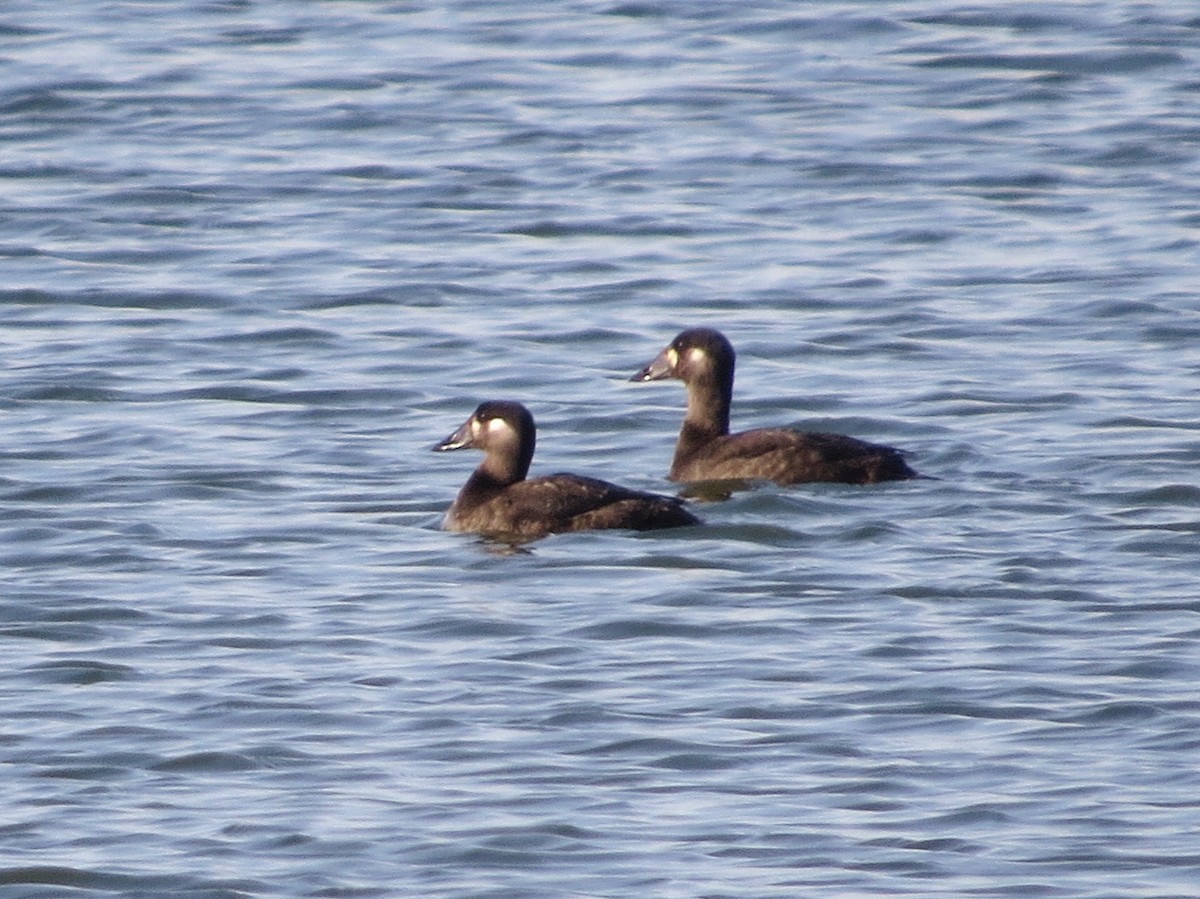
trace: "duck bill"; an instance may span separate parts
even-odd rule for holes
[[[672,366],[668,354],[668,349],[664,349],[655,359],[629,379],[633,382],[645,382],[666,379],[671,377]]]
[[[467,419],[455,432],[431,447],[432,451],[440,452],[456,450],[471,446],[472,437],[471,428],[471,419]]]

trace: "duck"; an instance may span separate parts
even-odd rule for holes
[[[867,484],[919,477],[898,449],[835,433],[803,432],[788,428],[764,428],[731,433],[729,423],[736,354],[730,341],[717,329],[700,327],[683,330],[653,360],[629,379],[635,383],[678,378],[687,388],[687,409],[667,478],[677,482],[734,481],[770,481],[782,485],[816,482]]]
[[[464,485],[444,517],[443,527],[448,530],[527,540],[555,533],[601,529],[653,530],[697,525],[701,521],[677,498],[629,489],[599,479],[564,473],[526,479],[536,444],[536,428],[533,415],[519,402],[494,400],[482,402],[458,429],[430,449],[441,452],[470,448],[482,450],[485,458]]]

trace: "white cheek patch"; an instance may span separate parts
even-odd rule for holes
[[[694,347],[689,350],[687,355],[689,362],[696,363],[703,362],[707,357],[707,352],[703,349],[698,347]]]
[[[672,368],[678,365],[679,357],[679,352],[673,348],[668,348],[666,355],[669,363]]]
[[[499,418],[492,418],[486,424],[486,430],[490,436],[510,435],[514,432],[512,427],[506,420]]]

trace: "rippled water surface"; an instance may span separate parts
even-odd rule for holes
[[[707,2],[353,3],[246,2],[6,5],[0,12],[0,655],[0,897],[1194,896],[1200,879],[1200,305],[1196,293],[1200,228],[1200,14],[1192,3]],[[685,398],[679,385],[626,382],[683,326],[721,327],[740,350],[734,425],[795,424],[899,445],[929,479],[876,486],[764,487],[698,506],[702,529],[557,535],[513,552],[437,526],[476,458],[427,452],[486,397],[523,400],[540,422],[535,471],[574,470],[661,493]]]

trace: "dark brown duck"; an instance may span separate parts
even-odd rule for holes
[[[807,482],[834,482],[864,484],[918,477],[897,449],[837,434],[799,431],[783,428],[756,429],[730,435],[729,420],[735,362],[734,348],[720,332],[706,328],[684,330],[648,365],[630,379],[639,382],[673,378],[684,381],[688,397],[687,409],[669,474],[670,480],[686,482],[721,480],[770,480],[783,485]]]
[[[444,519],[444,526],[450,530],[529,539],[559,532],[614,528],[648,530],[699,524],[678,498],[631,490],[597,479],[562,473],[526,480],[535,447],[536,431],[533,417],[525,407],[517,402],[484,401],[458,430],[432,448],[439,452],[474,447],[485,452],[484,459],[463,487]]]

